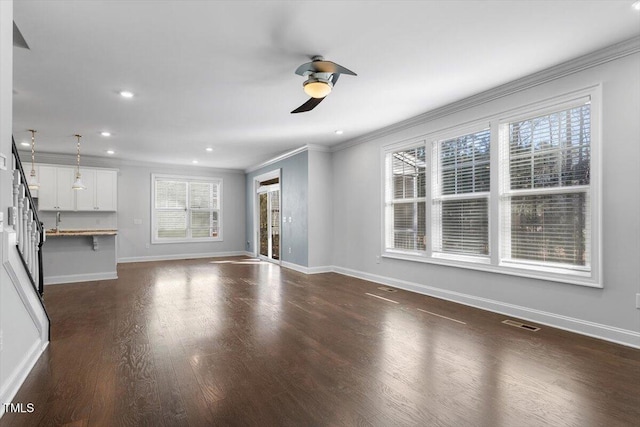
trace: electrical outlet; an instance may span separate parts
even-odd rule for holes
[[[0,352],[3,351],[3,332],[4,331],[0,330]]]
[[[636,296],[636,308],[640,309],[640,293],[637,293]]]
[[[291,254],[292,252],[291,247],[288,247],[288,253]]]
[[[148,243],[145,244],[146,249],[149,249],[150,248],[150,244]]]
[[[376,256],[376,264],[380,264],[381,258],[380,256]]]
[[[142,223],[142,219],[134,219],[133,223],[135,224],[133,225],[141,225]]]

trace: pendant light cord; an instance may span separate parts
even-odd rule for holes
[[[30,176],[34,177],[36,176],[35,169],[35,136],[36,130],[28,130],[32,133],[31,140],[31,152],[32,168],[30,174]]]
[[[81,135],[77,134],[75,135],[77,138],[77,169],[76,178],[80,177],[80,173],[79,169],[80,165],[80,141]]]

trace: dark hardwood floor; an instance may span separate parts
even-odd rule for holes
[[[236,258],[125,264],[118,266],[119,280],[46,287],[45,297],[52,321],[52,341],[13,401],[35,404],[33,414],[7,413],[0,421],[0,426],[188,426],[581,426],[640,426],[640,351],[546,327],[535,333],[500,323],[507,317],[400,290],[391,293],[379,289],[377,284],[330,273],[308,276],[265,263]]]

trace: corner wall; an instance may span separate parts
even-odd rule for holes
[[[255,199],[254,179],[258,176],[279,169],[281,170],[280,183],[282,205],[280,210],[283,221],[281,231],[281,260],[284,266],[289,265],[296,268],[309,266],[309,237],[308,232],[309,184],[309,151],[303,151],[250,172],[246,176],[245,200],[246,206],[246,215],[245,219],[246,251],[255,253],[257,242],[257,230],[254,229]],[[284,223],[285,218],[291,217],[292,221]]]

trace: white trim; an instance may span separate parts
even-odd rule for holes
[[[593,279],[585,278],[583,279],[576,275],[568,276],[553,270],[545,271],[538,269],[533,271],[525,268],[520,265],[516,268],[510,268],[501,264],[497,265],[489,264],[485,262],[473,262],[449,259],[441,257],[428,257],[425,255],[415,255],[407,253],[397,253],[385,252],[381,256],[385,258],[439,265],[487,272],[541,280],[583,286],[597,288],[603,288],[602,284],[594,283]]]
[[[193,259],[226,257],[241,256],[246,255],[253,258],[255,256],[245,251],[229,251],[227,252],[195,253],[189,254],[183,253],[179,254],[147,256],[133,257],[124,257],[117,260],[118,264],[123,263],[146,262]]]
[[[28,351],[26,355],[14,372],[10,375],[2,386],[2,390],[0,392],[0,403],[7,403],[11,402],[35,365],[39,358],[47,347],[49,343],[48,341],[42,342],[40,340],[36,340]],[[5,406],[0,404],[0,418],[5,414]]]
[[[184,172],[185,168],[199,169],[206,172],[237,174],[244,174],[243,169],[233,169],[209,167],[205,165],[181,164],[169,163],[149,162],[126,159],[122,159],[110,156],[105,157],[86,155],[82,155],[82,163],[88,167],[97,168],[113,169],[119,166],[126,166],[156,168],[170,169],[174,169],[178,172]],[[68,166],[71,164],[75,165],[75,154],[50,153],[46,152],[38,152],[37,156],[39,160],[37,164],[42,164],[47,163],[53,166]],[[30,151],[24,150],[18,148],[21,160],[25,163],[24,157],[30,164]]]
[[[224,218],[223,210],[224,206],[223,201],[223,195],[224,189],[223,182],[223,178],[217,177],[205,177],[180,175],[151,173],[151,204],[150,208],[151,228],[151,244],[158,245],[177,243],[196,243],[219,242],[224,241],[223,232],[223,216]],[[156,208],[156,185],[159,180],[173,180],[187,183],[186,194],[187,207],[183,210],[187,213],[187,235],[191,236],[191,218],[190,214],[194,208],[190,208],[190,183],[204,183],[217,185],[217,209],[209,208],[208,212],[218,212],[218,236],[214,237],[197,237],[175,238],[161,238],[157,237],[156,222],[157,217],[156,212],[163,208]],[[205,212],[207,209],[201,209]]]
[[[302,273],[309,275],[324,273],[328,273],[334,271],[334,266],[327,266],[307,267],[285,261],[281,261],[281,267],[289,269]]]
[[[256,176],[253,178],[252,193],[252,213],[253,213],[251,221],[253,225],[252,233],[255,237],[254,244],[254,251],[251,256],[280,264],[280,260],[282,259],[283,237],[284,221],[282,221],[283,216],[282,199],[282,168],[277,168]],[[273,185],[278,185],[278,190],[280,217],[280,221],[279,225],[280,229],[280,239],[278,259],[276,260],[272,260],[267,257],[260,254],[260,223],[259,197],[260,195],[260,182],[272,179],[278,178],[278,183]]]
[[[522,78],[466,98],[456,102],[450,103],[443,107],[434,109],[422,114],[377,130],[344,142],[331,147],[333,153],[414,127],[439,118],[444,117],[529,89],[579,72],[594,67],[640,52],[640,35],[632,38],[549,68]]]
[[[330,146],[326,146],[314,144],[306,144],[306,145],[296,148],[279,155],[259,164],[244,169],[244,173],[248,174],[271,165],[280,161],[296,155],[306,151],[329,152],[335,151]]]
[[[306,145],[289,151],[272,158],[264,162],[257,165],[252,166],[244,170],[244,174],[248,174],[271,165],[280,161],[294,156],[298,154],[303,152],[308,151],[309,147],[310,146]]]
[[[34,288],[18,255],[16,247],[16,232],[8,227],[3,233],[2,264],[14,287],[25,309],[33,322],[35,327],[43,341],[48,340],[48,334],[49,326],[46,313],[39,300],[40,298]]]
[[[336,266],[332,269],[336,273],[402,289],[489,311],[533,322],[627,346],[640,349],[640,332],[615,327],[530,308],[466,294],[431,286],[373,274]]]
[[[117,272],[101,272],[97,273],[77,274],[70,275],[50,276],[44,278],[44,285],[52,285],[72,283],[85,282],[99,281],[106,280],[113,280],[118,278]]]
[[[602,189],[601,132],[600,120],[602,83],[598,83],[532,102],[526,105],[510,109],[459,125],[449,127],[381,146],[382,178],[382,199],[381,256],[385,257],[460,267],[598,288],[603,288],[601,235],[602,231],[602,207],[600,194]],[[425,175],[427,201],[442,200],[450,196],[438,196],[433,186],[437,179],[439,156],[434,155],[434,148],[439,141],[486,129],[490,131],[490,151],[491,183],[489,192],[456,195],[455,199],[484,197],[488,199],[489,214],[489,253],[483,266],[474,259],[467,259],[459,255],[444,256],[434,251],[434,239],[438,238],[438,227],[433,223],[434,203],[426,205],[426,235],[430,235],[424,251],[395,249],[387,246],[389,206],[393,206],[394,200],[388,200],[389,155],[397,151],[424,146],[432,172]],[[591,182],[588,186],[509,191],[505,191],[503,178],[509,174],[508,163],[503,157],[506,142],[502,129],[514,117],[529,117],[548,112],[560,111],[564,108],[579,106],[590,102],[591,120]],[[510,220],[501,197],[519,194],[542,194],[584,191],[585,187],[589,190],[591,222],[591,234],[590,264],[588,273],[571,266],[557,266],[546,264],[538,266],[528,263],[505,262],[504,245],[509,240],[503,238],[504,220]],[[415,200],[406,199],[402,202],[410,202]],[[465,260],[473,261],[466,264]]]

